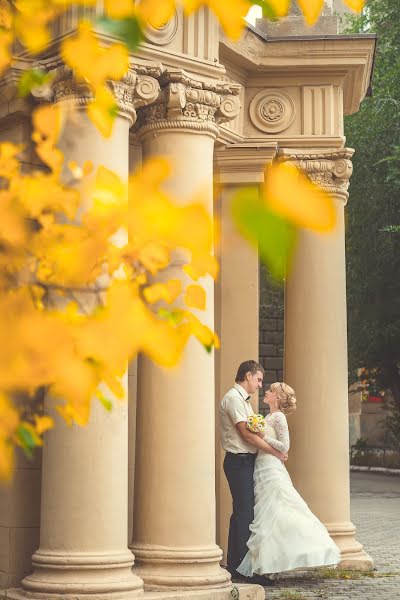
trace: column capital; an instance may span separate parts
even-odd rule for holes
[[[131,121],[132,126],[136,121],[137,116],[136,109],[153,102],[159,97],[160,87],[156,78],[161,72],[160,68],[140,68],[130,69],[120,81],[107,80],[107,85],[114,97],[120,114]],[[86,83],[75,79],[73,70],[60,62],[44,65],[44,66],[52,76],[51,90],[46,99],[51,98],[55,104],[62,101],[72,101],[79,106],[85,106],[94,101],[94,96],[90,86]],[[32,95],[37,99],[41,99],[40,93],[33,91]]]
[[[350,148],[346,148],[337,151],[327,150],[318,150],[315,154],[308,151],[293,149],[280,149],[278,156],[279,160],[295,166],[307,175],[311,181],[327,192],[343,196],[347,201],[348,195],[349,180],[352,174],[353,168],[351,158],[354,154],[354,150]]]
[[[138,114],[137,131],[140,137],[150,132],[162,129],[178,129],[193,130],[208,133],[215,137],[219,135],[218,124],[229,121],[235,118],[239,112],[240,106],[239,94],[241,85],[222,81],[201,81],[192,78],[182,70],[169,70],[163,72],[158,80],[161,89],[158,99],[150,105],[141,109]]]

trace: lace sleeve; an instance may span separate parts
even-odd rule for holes
[[[280,441],[279,440],[267,435],[265,435],[263,439],[271,446],[277,450],[280,451],[284,451],[284,444]]]
[[[282,443],[284,452],[288,452],[290,446],[290,442],[289,433],[286,416],[280,411],[272,414],[270,421],[274,428],[277,436],[278,440]]]

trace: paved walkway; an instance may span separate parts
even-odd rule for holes
[[[357,538],[364,546],[367,552],[375,560],[375,570],[367,575],[354,574],[357,579],[346,579],[353,576],[349,572],[337,573],[341,578],[325,579],[318,573],[313,574],[284,576],[273,588],[266,588],[266,599],[271,600],[312,600],[316,599],[335,600],[400,600],[400,477],[371,473],[352,472],[351,477],[351,498],[352,520],[357,527]]]

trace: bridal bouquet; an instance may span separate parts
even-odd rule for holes
[[[263,415],[259,414],[253,414],[248,417],[247,422],[247,428],[251,431],[255,433],[258,433],[263,431],[265,427],[265,419]]]

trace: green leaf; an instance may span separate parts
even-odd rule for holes
[[[257,188],[250,187],[239,189],[232,199],[232,214],[234,222],[239,232],[254,246],[258,249],[261,258],[270,271],[273,277],[279,280],[284,278],[294,250],[297,233],[296,228],[290,223],[270,211],[265,201],[259,193]]]
[[[252,5],[256,5],[261,7],[262,9],[262,18],[266,18],[271,20],[275,20],[278,18],[273,5],[268,2],[268,0],[252,0]]]
[[[109,412],[111,412],[113,408],[113,406],[112,401],[107,398],[99,391],[97,392],[97,396],[99,400],[105,409]]]
[[[177,325],[181,323],[182,321],[183,316],[183,312],[180,310],[169,310],[165,308],[160,308],[157,312],[158,316],[163,319],[167,321],[168,321],[169,324],[173,325]]]
[[[114,119],[118,116],[119,108],[118,110],[118,105],[115,103],[114,105],[110,107],[109,112],[110,117],[113,119]]]
[[[130,51],[135,51],[139,46],[144,37],[141,25],[139,21],[136,17],[132,16],[132,17],[121,19],[112,19],[105,17],[99,18],[96,23],[105,32],[119,39],[126,44]]]
[[[31,431],[22,424],[16,429],[16,434],[17,438],[20,443],[23,450],[25,454],[28,458],[32,458],[33,454],[32,450],[38,445],[37,441],[33,435]]]
[[[34,68],[23,73],[18,82],[18,92],[19,96],[24,97],[28,95],[33,89],[42,87],[49,84],[52,79],[52,75],[42,69]]]

